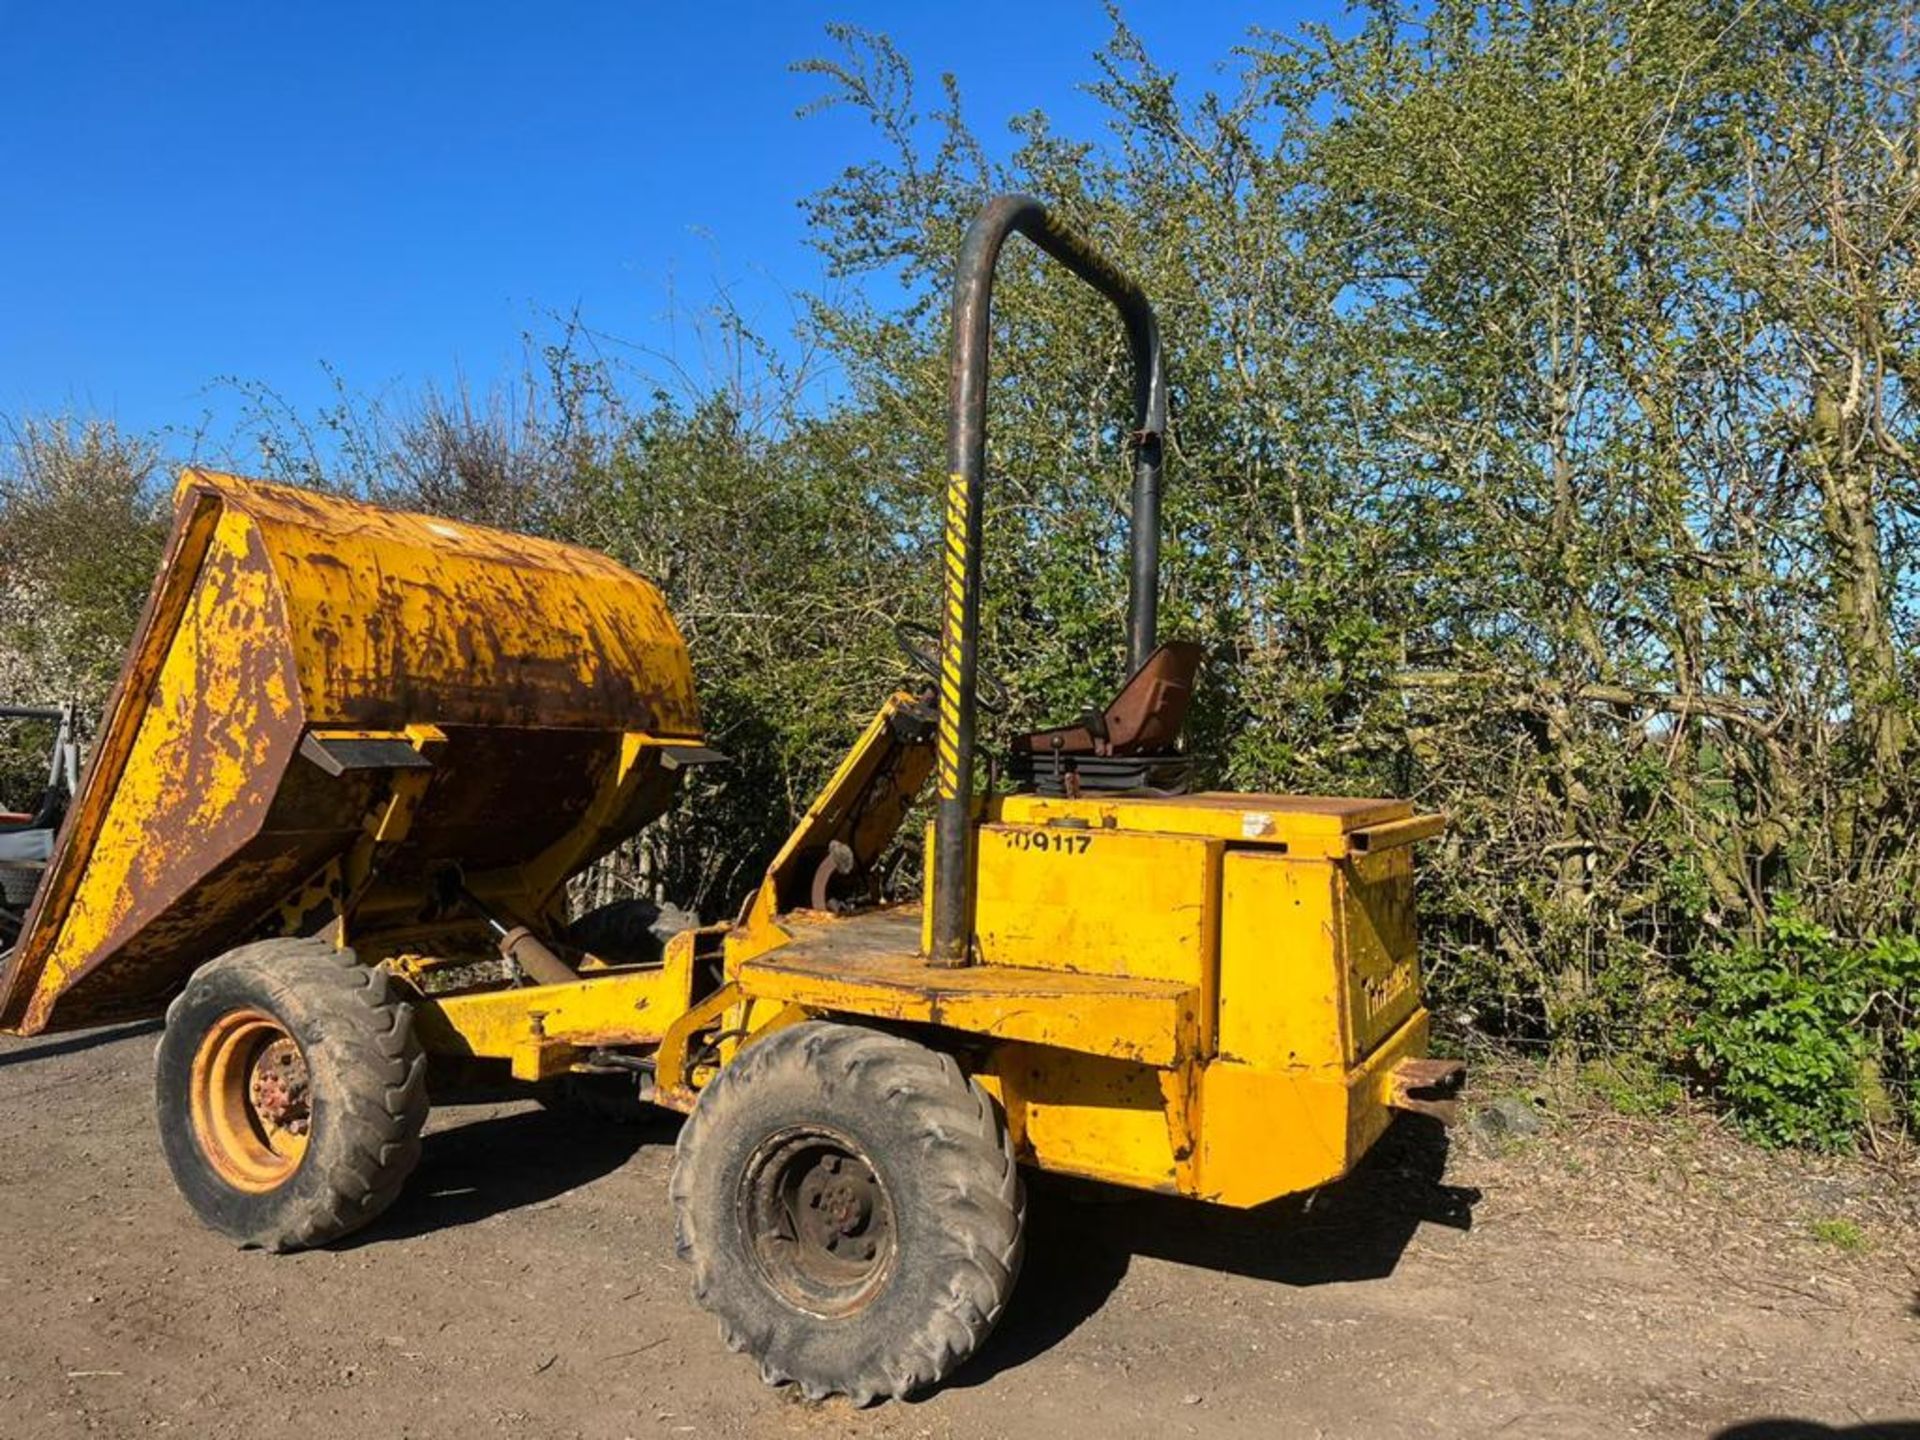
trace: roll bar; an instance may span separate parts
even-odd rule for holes
[[[1128,628],[1129,670],[1142,666],[1155,647],[1159,561],[1159,504],[1167,401],[1157,318],[1144,292],[1085,239],[1059,223],[1037,199],[1012,193],[992,199],[974,219],[963,242],[954,283],[948,417],[948,481],[945,510],[935,838],[930,964],[949,966],[968,964],[971,919],[969,830],[974,759],[987,387],[992,285],[997,262],[1007,237],[1017,232],[1112,302],[1124,322],[1134,373],[1134,469],[1131,522]]]

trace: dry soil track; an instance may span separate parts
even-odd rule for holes
[[[555,1116],[522,1102],[436,1110],[422,1167],[394,1212],[345,1248],[287,1257],[238,1252],[195,1224],[169,1186],[151,1130],[148,1070],[154,1033],[147,1028],[0,1046],[0,1436],[566,1437],[745,1436],[1273,1437],[1664,1436],[1758,1440],[1843,1433],[1920,1439],[1920,1315],[1916,1315],[1911,1174],[1765,1160],[1699,1126],[1590,1121],[1497,1154],[1408,1132],[1366,1174],[1311,1204],[1243,1217],[1152,1199],[1038,1189],[1028,1269],[1007,1324],[954,1384],[923,1401],[864,1410],[806,1405],[764,1388],[689,1301],[664,1201],[671,1125],[638,1137]],[[1820,1217],[1852,1217],[1871,1247],[1857,1255],[1814,1239],[1807,1226]]]

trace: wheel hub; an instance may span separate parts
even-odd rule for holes
[[[253,1193],[269,1192],[287,1181],[299,1167],[307,1149],[312,1121],[311,1072],[300,1045],[277,1018],[261,1010],[239,1009],[219,1018],[210,1026],[195,1052],[190,1079],[190,1111],[195,1137],[204,1156],[225,1181],[237,1189]]]
[[[878,1239],[869,1234],[879,1200],[878,1182],[871,1169],[862,1162],[835,1154],[824,1155],[800,1180],[797,1193],[805,1206],[795,1218],[805,1242],[839,1256],[865,1260],[874,1258]]]
[[[254,1063],[249,1087],[250,1099],[255,1112],[267,1125],[296,1134],[306,1134],[310,1124],[310,1077],[306,1061],[297,1044],[290,1037],[273,1041],[264,1048]]]
[[[896,1249],[892,1203],[877,1171],[848,1138],[828,1132],[799,1129],[772,1138],[757,1150],[742,1177],[740,1218],[751,1248],[773,1290],[797,1309],[826,1319],[852,1314],[870,1304],[891,1274]]]

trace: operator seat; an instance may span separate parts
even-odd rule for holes
[[[1177,749],[1204,651],[1197,643],[1178,641],[1159,645],[1131,675],[1104,709],[1086,711],[1078,724],[1029,733],[1012,739],[1010,770],[1015,781],[1046,794],[1076,795],[1084,791],[1148,790],[1176,794],[1186,789],[1191,759]]]

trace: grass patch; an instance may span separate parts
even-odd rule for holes
[[[1863,1253],[1868,1247],[1868,1239],[1859,1225],[1850,1220],[1842,1218],[1826,1218],[1812,1221],[1809,1226],[1809,1231],[1815,1239],[1850,1254]]]
[[[1679,1106],[1684,1094],[1681,1083],[1646,1060],[1628,1056],[1590,1060],[1580,1068],[1580,1081],[1583,1088],[1615,1112],[1630,1117],[1649,1118],[1670,1113]]]

